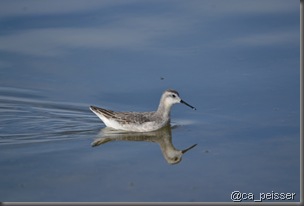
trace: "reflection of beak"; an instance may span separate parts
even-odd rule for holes
[[[182,153],[183,154],[187,152],[189,150],[195,147],[197,144],[195,144],[190,147],[186,149],[181,151]]]
[[[188,106],[194,110],[196,110],[196,108],[192,106],[185,102],[186,101],[181,100],[180,103],[182,103]]]

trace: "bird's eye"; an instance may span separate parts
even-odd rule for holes
[[[175,98],[177,96],[174,94],[172,94],[172,97]]]

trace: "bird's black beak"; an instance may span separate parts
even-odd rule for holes
[[[190,147],[186,149],[181,151],[183,155],[185,153],[196,146],[198,144],[195,144]]]
[[[194,110],[196,110],[196,108],[192,106],[185,102],[186,101],[181,100],[180,103],[182,103],[188,106]]]

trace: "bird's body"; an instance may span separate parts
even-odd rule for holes
[[[145,132],[154,131],[159,129],[170,123],[170,111],[173,104],[177,103],[181,103],[185,104],[193,109],[196,109],[179,98],[178,92],[174,90],[166,90],[163,94],[160,101],[157,111],[151,112],[118,112],[101,108],[94,106],[90,106],[91,111],[95,113],[104,123],[106,126],[111,127],[115,129],[128,131],[141,132]]]

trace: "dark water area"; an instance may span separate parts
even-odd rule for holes
[[[121,2],[93,1],[85,5],[78,1],[71,5],[63,3],[61,7],[50,2],[49,6],[36,2],[24,1],[19,9],[9,2],[0,2],[0,117],[0,201],[5,202],[67,202],[232,202],[231,195],[235,190],[243,193],[243,202],[252,202],[259,199],[261,193],[295,193],[291,199],[266,199],[262,201],[300,202],[300,133],[299,8],[298,1],[262,1],[253,5],[241,3],[242,1],[189,1],[189,5],[182,1],[176,1],[174,6],[167,2],[151,1],[136,3],[131,1]],[[183,100],[196,107],[196,112],[183,104],[174,105],[171,112],[171,127],[151,133],[124,133],[109,131],[96,115],[89,110],[89,106],[93,105],[119,111],[152,111],[157,108],[162,91],[169,88],[177,90]],[[181,151],[198,144],[182,155]],[[99,141],[100,145],[92,147],[94,141]],[[254,199],[247,198],[253,193]]]

